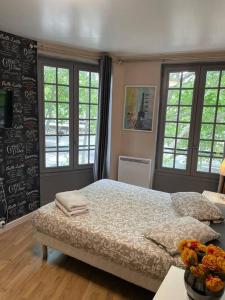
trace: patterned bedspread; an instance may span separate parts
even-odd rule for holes
[[[71,245],[77,247],[85,249],[95,254],[103,256],[108,259],[119,264],[151,276],[158,279],[163,279],[171,265],[179,265],[179,260],[172,257],[164,250],[152,242],[144,238],[144,232],[153,224],[157,224],[164,220],[178,217],[172,206],[169,194],[130,185],[110,180],[101,180],[90,185],[80,190],[87,198],[89,202],[90,213],[84,215],[75,217],[67,217],[57,208],[53,202],[41,208],[35,212],[33,219],[33,225],[39,231]]]

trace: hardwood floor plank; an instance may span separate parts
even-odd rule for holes
[[[153,297],[153,293],[126,282],[118,278],[65,255],[53,249],[48,249],[48,261],[43,261],[41,257],[41,247],[33,239],[31,222],[28,221],[0,235],[0,270],[1,274],[0,279],[0,300],[133,300],[151,300]]]

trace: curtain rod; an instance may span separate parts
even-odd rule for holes
[[[64,46],[48,43],[42,42],[38,42],[37,45],[32,46],[37,49],[39,54],[44,54],[54,56],[61,56],[71,58],[80,58],[86,60],[98,61],[104,54],[105,53],[95,51],[83,50],[85,49],[80,49],[73,47]]]
[[[126,63],[145,62],[162,62],[166,63],[173,62],[197,62],[206,60],[209,61],[221,61],[225,60],[225,50],[223,51],[219,51],[188,53],[184,53],[178,52],[180,53],[167,54],[163,54],[132,56],[127,55],[121,56],[114,56],[114,58],[116,58],[118,64]]]

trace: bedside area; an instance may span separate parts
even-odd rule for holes
[[[202,194],[209,200],[213,202],[218,206],[225,216],[225,194],[217,193],[218,192],[207,191],[205,190]],[[212,242],[215,244],[223,248],[225,248],[225,223],[215,224],[217,223],[212,223],[210,226],[216,231],[220,233],[221,234],[221,238],[219,240]]]
[[[162,283],[153,299],[154,300],[187,300],[189,299],[187,295],[186,289],[184,283],[184,270],[174,266],[171,266],[171,267]],[[219,300],[225,300],[225,293],[222,298]]]

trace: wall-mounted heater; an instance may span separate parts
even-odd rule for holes
[[[119,156],[118,177],[118,181],[135,185],[147,188],[151,188],[152,184],[151,175],[151,160],[149,159],[140,158],[124,156]]]

